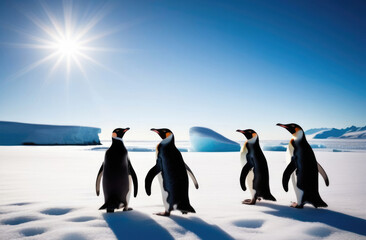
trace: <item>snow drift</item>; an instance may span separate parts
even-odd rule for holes
[[[50,125],[32,124],[13,122],[0,121],[0,145],[99,145],[100,143],[98,133],[102,132],[100,128],[77,126],[64,126]]]
[[[192,127],[189,132],[190,136],[191,146],[191,150],[197,152],[223,152],[240,151],[240,145],[236,142],[229,139],[208,128],[200,127]]]

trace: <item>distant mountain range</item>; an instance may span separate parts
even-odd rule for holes
[[[305,132],[306,135],[311,135],[310,138],[317,139],[366,139],[366,126],[362,127],[351,126],[351,127],[346,128],[342,129],[330,128],[318,128],[310,129],[306,131]]]

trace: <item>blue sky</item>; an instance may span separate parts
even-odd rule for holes
[[[332,127],[343,128],[351,125],[362,126],[366,124],[366,16],[366,4],[362,1],[271,1],[68,1],[12,1],[0,1],[0,120],[53,124],[81,125],[101,127],[103,131],[102,138],[108,138],[115,127],[130,127],[131,131],[126,135],[126,139],[156,139],[149,128],[169,127],[180,140],[189,139],[188,131],[191,126],[207,126],[232,139],[242,139],[235,129],[254,128],[262,139],[285,139],[290,137],[288,133],[274,124],[296,122],[305,129],[320,127]],[[66,61],[61,59],[56,68],[57,57],[44,62],[31,70],[32,64],[52,54],[56,50],[40,48],[40,39],[51,39],[39,26],[54,27],[46,13],[50,13],[64,30],[64,6],[69,11],[72,7],[71,22],[75,34],[81,31],[94,19],[100,17],[84,36],[94,38],[87,45],[99,51],[88,51],[87,55],[95,62],[79,57],[83,71],[72,61],[68,73]]]

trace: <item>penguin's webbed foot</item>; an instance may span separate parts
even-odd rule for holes
[[[166,216],[166,217],[170,216],[170,212],[166,211],[165,212],[155,213],[155,215],[162,216]]]
[[[106,209],[107,213],[113,213],[114,211],[114,209],[108,209],[107,207],[107,211]]]
[[[182,211],[183,216],[184,215],[188,214],[188,212],[186,211]]]
[[[299,205],[295,202],[291,202],[293,203],[290,205],[290,207],[295,208],[302,209],[303,207],[303,205]]]
[[[124,208],[123,211],[129,211],[133,210],[133,208]]]
[[[253,205],[255,205],[256,201],[255,197],[254,199],[244,199],[246,200],[242,201],[242,204]]]

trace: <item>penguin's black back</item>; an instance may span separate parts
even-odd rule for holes
[[[308,143],[305,138],[304,138],[299,141],[293,141],[292,143],[294,147],[294,152],[293,156],[295,157],[295,165],[297,169],[296,171],[297,177],[297,186],[301,189],[305,191],[318,191],[318,173],[317,162],[314,153],[312,149]]]
[[[120,203],[126,204],[126,196],[129,190],[129,183],[128,160],[128,153],[122,141],[117,140],[113,140],[111,147],[106,151],[104,163],[103,182],[103,188],[105,200],[105,205],[110,208],[119,208]]]
[[[321,198],[319,194],[318,187],[318,168],[317,163],[314,152],[311,147],[307,141],[305,137],[304,137],[298,141],[292,141],[294,149],[293,157],[295,158],[295,162],[297,179],[297,187],[304,191],[302,202],[308,202],[312,203],[316,207],[326,207],[327,205]]]
[[[170,209],[172,211],[173,205],[177,204],[178,210],[193,212],[195,211],[190,205],[188,195],[188,178],[184,161],[182,156],[180,152],[176,147],[174,141],[174,134],[165,139],[159,144],[158,149],[158,155],[157,160],[162,170],[163,184],[164,190],[168,192],[168,197],[167,201],[170,205]]]
[[[261,149],[259,144],[259,140],[258,139],[253,143],[249,143],[248,141],[246,146],[248,150],[248,152],[246,156],[248,162],[253,166],[254,176],[253,183],[253,187],[256,191],[256,195],[259,197],[263,197],[264,199],[273,200],[275,201],[275,199],[270,192],[269,181],[269,174],[267,162],[265,157]]]

